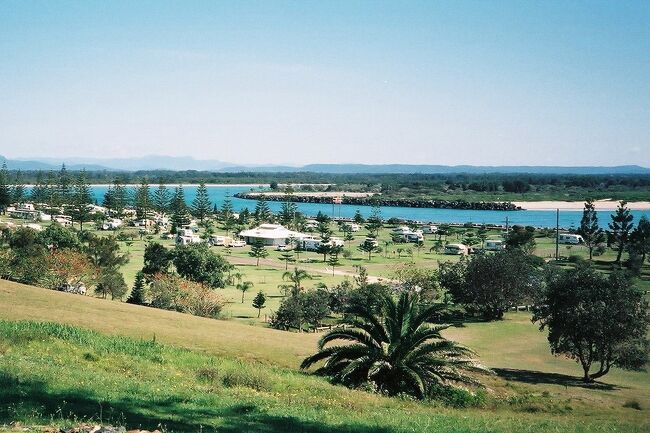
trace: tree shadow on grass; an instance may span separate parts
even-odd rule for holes
[[[500,377],[507,380],[532,384],[544,384],[561,385],[567,387],[576,387],[592,389],[607,390],[617,390],[621,387],[614,385],[600,382],[588,383],[583,382],[580,378],[564,374],[544,372],[531,370],[514,369],[504,368],[493,368],[492,370]]]
[[[131,398],[127,397],[102,399],[90,393],[77,390],[54,391],[48,387],[46,382],[35,380],[28,380],[0,372],[0,425],[6,425],[18,421],[28,421],[35,416],[43,421],[56,425],[70,423],[92,422],[125,426],[127,430],[133,428],[140,428],[152,430],[158,428],[168,432],[189,432],[212,431],[228,433],[250,432],[255,433],[280,433],[291,432],[328,433],[333,431],[352,433],[395,433],[392,429],[360,424],[345,424],[333,426],[318,422],[305,420],[290,416],[281,416],[268,414],[253,404],[237,404],[224,407],[194,406],[178,396],[172,396],[162,399]]]

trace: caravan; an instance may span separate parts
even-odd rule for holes
[[[558,242],[562,244],[579,244],[584,242],[584,240],[581,235],[573,234],[560,234],[559,237]]]

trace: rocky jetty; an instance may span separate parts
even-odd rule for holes
[[[417,199],[396,198],[394,199],[376,196],[368,197],[349,197],[341,193],[342,204],[371,206],[376,205],[390,207],[431,208],[469,210],[486,210],[509,211],[522,210],[522,208],[511,202],[471,202],[463,200]],[[240,192],[233,196],[242,199],[256,200],[263,198],[267,201],[271,201],[305,203],[332,204],[332,196],[305,195],[270,195],[259,193]]]

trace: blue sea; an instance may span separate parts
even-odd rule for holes
[[[507,218],[510,225],[516,224],[540,227],[555,227],[556,221],[556,212],[547,210],[501,211],[469,210],[398,207],[386,207],[381,208],[382,218],[387,219],[394,217],[413,220],[419,220],[424,222],[449,223],[505,224]],[[312,203],[297,203],[299,210],[307,216],[314,216],[320,211],[328,215],[336,217],[353,217],[358,209],[364,217],[370,216],[371,206],[318,204]],[[252,211],[256,203],[252,200],[239,199],[232,197],[235,193],[260,189],[249,186],[233,186],[221,185],[219,186],[208,186],[208,191],[212,203],[220,207],[226,197],[230,197],[235,210],[239,211],[246,207]],[[574,228],[579,226],[582,211],[560,211],[560,226],[564,228]],[[185,185],[184,190],[186,199],[190,204],[196,194],[197,185]],[[97,203],[101,203],[108,186],[92,186]],[[601,226],[606,227],[610,219],[611,211],[599,211],[598,215]],[[632,211],[635,223],[643,214],[650,218],[650,211]],[[279,211],[281,202],[268,202],[270,208],[274,211]],[[154,191],[157,186],[153,184],[150,190]],[[170,192],[175,188],[170,186]],[[132,191],[134,187],[127,187]]]

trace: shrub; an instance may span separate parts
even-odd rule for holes
[[[627,400],[623,405],[624,408],[628,408],[638,410],[642,410],[642,408],[640,404],[637,400]]]
[[[223,298],[208,287],[176,276],[157,274],[154,278],[149,290],[152,307],[182,312],[204,317],[216,317],[222,311],[224,304]]]
[[[428,395],[429,399],[442,402],[446,405],[457,408],[478,407],[484,406],[486,402],[486,394],[483,390],[479,390],[476,392],[471,392],[462,388],[443,386],[433,386]]]

